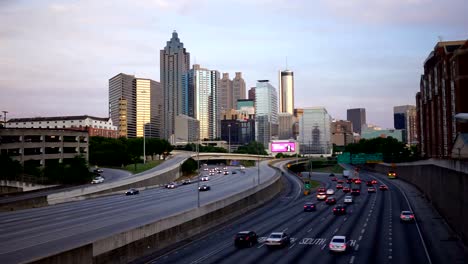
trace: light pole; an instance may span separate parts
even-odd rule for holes
[[[229,137],[228,152],[229,153],[231,153],[231,124],[228,124]]]
[[[7,126],[6,123],[7,125],[6,119],[7,121],[7,115],[8,111],[2,111],[4,115],[3,114],[4,120],[4,128],[8,127]]]
[[[200,135],[198,138],[198,142],[196,150],[197,150],[197,168],[198,177],[197,184],[197,203],[198,209],[200,206],[200,188],[199,190],[200,184],[200,166],[199,151],[200,139]]]

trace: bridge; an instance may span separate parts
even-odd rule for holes
[[[200,153],[188,151],[173,151],[175,155],[177,153],[182,153],[190,155],[194,160],[201,160],[199,161],[206,160],[251,160],[256,161],[261,160],[259,161],[275,159],[273,158],[275,157],[264,155],[247,154],[231,153],[210,153],[200,152]]]

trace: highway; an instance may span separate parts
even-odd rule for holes
[[[139,226],[150,223],[162,218],[193,208],[197,206],[197,183],[186,185],[182,185],[175,189],[156,188],[145,190],[136,196],[113,195],[76,202],[72,202],[45,207],[12,212],[0,212],[0,263],[19,263],[31,261],[38,258],[72,248]],[[257,167],[246,168],[245,173],[231,174],[227,175],[215,174],[207,183],[212,189],[206,192],[200,192],[200,200],[202,205],[245,190],[257,183]],[[275,174],[275,170],[269,167],[265,161],[260,164],[260,183],[268,180]]]
[[[354,204],[347,206],[347,215],[337,216],[332,215],[333,205],[326,205],[323,201],[317,202],[318,207],[316,212],[303,212],[303,206],[306,201],[312,201],[316,202],[315,193],[310,196],[301,195],[300,184],[295,176],[285,175],[285,190],[278,198],[245,216],[234,221],[183,246],[161,254],[151,260],[145,259],[140,261],[146,263],[312,263],[396,263],[400,264],[409,263],[433,263],[427,253],[435,249],[426,249],[415,223],[400,223],[399,216],[401,211],[410,209],[404,194],[388,179],[364,172],[359,175],[362,180],[378,179],[377,193],[367,193],[367,188],[364,180],[361,186],[361,195],[354,197]],[[235,233],[243,230],[251,230],[257,232],[260,243],[250,248],[236,249],[233,243]],[[284,248],[268,249],[262,242],[272,232],[282,232],[287,232],[292,237],[290,245]],[[345,235],[350,242],[347,252],[343,254],[332,254],[328,252],[328,245],[333,235]],[[313,178],[321,182],[328,188],[335,188],[336,183],[331,181],[328,174],[313,173]],[[334,195],[339,203],[343,203],[344,192],[338,190]],[[389,187],[389,191],[380,191],[378,187],[382,182]]]

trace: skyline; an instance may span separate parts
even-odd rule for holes
[[[278,91],[278,71],[286,69],[286,56],[289,69],[294,72],[295,108],[318,106],[324,106],[333,118],[346,120],[346,110],[350,108],[366,108],[368,122],[386,128],[393,128],[393,106],[414,104],[424,61],[442,35],[443,40],[466,39],[468,20],[463,14],[468,5],[460,0],[441,2],[418,0],[394,1],[356,1],[352,4],[339,1],[319,1],[313,5],[304,0],[291,3],[284,1],[260,1],[253,4],[240,0],[211,6],[211,1],[140,1],[96,2],[87,0],[83,1],[0,2],[0,23],[5,26],[0,29],[0,69],[2,73],[0,80],[0,110],[8,111],[8,118],[67,115],[108,116],[108,80],[120,72],[159,81],[159,52],[170,38],[173,30],[177,30],[180,38],[191,57],[191,65],[196,64],[233,76],[235,72],[241,72],[246,82],[246,89],[255,86],[257,79],[268,79]]]

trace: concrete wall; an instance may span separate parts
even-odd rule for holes
[[[444,218],[452,228],[460,237],[465,244],[468,244],[468,174],[458,171],[442,167],[431,165],[422,165],[398,164],[395,170],[399,178],[412,184],[422,191],[426,197]],[[390,170],[390,166],[383,164],[375,164],[372,168],[379,172],[386,173]],[[457,168],[455,161],[453,168]],[[461,166],[462,170],[465,167]]]
[[[0,203],[0,212],[5,211],[21,210],[22,209],[34,208],[46,206],[48,205],[46,196],[41,196],[43,197],[38,197],[20,200],[8,203]]]
[[[58,185],[43,185],[26,182],[16,181],[4,180],[0,180],[0,187],[8,186],[13,187],[20,189],[19,192],[24,192],[28,191],[37,190],[54,187]]]
[[[0,194],[5,194],[18,193],[23,191],[23,189],[19,187],[6,186],[0,185]]]
[[[258,186],[218,201],[207,204],[199,208],[195,208],[182,213],[141,226],[136,227],[127,231],[104,238],[93,243],[38,260],[36,263],[127,263],[164,248],[178,242],[182,241],[243,214],[252,209],[259,206],[274,197],[281,191],[282,185],[281,179],[278,172],[273,179]],[[92,255],[88,254],[90,246],[92,250]]]

